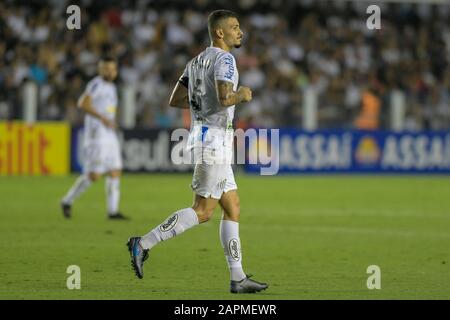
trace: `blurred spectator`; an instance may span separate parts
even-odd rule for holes
[[[375,130],[379,128],[380,119],[381,103],[380,99],[373,90],[367,89],[362,94],[362,107],[360,113],[356,119],[355,124],[356,128],[364,130]]]
[[[365,25],[367,3],[358,1],[321,1],[303,0],[269,1],[239,0],[228,7],[238,12],[245,38],[244,45],[236,51],[241,83],[254,89],[254,101],[237,109],[237,127],[301,127],[302,119],[303,90],[307,88],[315,90],[319,96],[319,128],[385,128],[388,124],[385,113],[391,90],[401,90],[407,95],[407,128],[412,129],[447,129],[450,124],[450,4],[380,4],[383,18],[381,30],[368,30]],[[119,85],[134,85],[137,90],[137,124],[141,127],[181,127],[187,124],[188,114],[166,107],[170,92],[188,60],[209,45],[206,21],[209,12],[223,5],[224,1],[192,0],[167,1],[161,0],[105,1],[82,0],[82,30],[67,30],[65,22],[67,1],[23,1],[5,0],[0,3],[0,119],[21,117],[20,89],[24,81],[31,80],[39,84],[39,118],[57,120],[63,119],[79,125],[81,117],[76,109],[76,102],[88,79],[95,74],[97,60],[105,52],[116,56],[120,62]]]

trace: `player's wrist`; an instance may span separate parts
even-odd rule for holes
[[[235,104],[241,103],[244,99],[243,93],[241,91],[237,91],[239,92],[236,92],[235,97],[235,101],[234,105]]]

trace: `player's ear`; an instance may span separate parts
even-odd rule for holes
[[[224,33],[222,28],[219,28],[215,30],[217,38],[220,39],[222,39],[224,37]]]

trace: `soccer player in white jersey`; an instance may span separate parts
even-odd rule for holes
[[[143,278],[143,264],[149,255],[149,250],[162,241],[167,240],[197,225],[208,221],[219,203],[223,214],[220,226],[220,237],[230,272],[230,293],[254,293],[266,289],[269,285],[252,280],[243,272],[239,232],[240,204],[230,158],[225,156],[232,154],[233,132],[232,121],[233,121],[235,105],[252,100],[251,90],[246,87],[238,87],[238,73],[235,60],[230,51],[241,46],[242,32],[235,14],[227,10],[217,10],[210,14],[208,20],[208,29],[212,44],[188,63],[172,93],[169,103],[172,107],[190,108],[192,120],[188,146],[195,156],[195,167],[191,186],[194,192],[194,201],[193,206],[176,211],[158,226],[142,237],[131,237],[127,244],[130,252],[132,265],[138,278]]]
[[[118,100],[116,87],[113,82],[117,75],[117,64],[114,59],[107,57],[99,60],[98,71],[99,74],[88,83],[84,93],[83,93],[78,102],[78,107],[85,111],[84,132],[84,158],[83,173],[75,182],[68,192],[61,201],[61,205],[64,217],[70,218],[72,205],[75,199],[88,188],[91,184],[99,179],[102,175],[107,174],[105,184],[107,203],[107,214],[108,218],[122,220],[128,219],[119,211],[120,189],[120,180],[122,165],[120,147],[116,131],[116,124],[115,119]]]

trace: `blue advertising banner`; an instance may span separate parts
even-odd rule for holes
[[[72,127],[71,142],[71,153],[70,157],[71,163],[71,171],[74,172],[81,172],[82,170],[83,156],[83,137],[84,131],[82,127]]]
[[[360,131],[344,130],[311,132],[294,129],[255,130],[255,135],[248,135],[249,131],[243,132],[247,140],[236,138],[235,143],[235,151],[245,145],[245,162],[236,161],[235,164],[244,164],[245,172],[262,174],[331,173],[450,173],[450,132],[404,132],[400,133],[385,131]],[[171,141],[171,130],[163,129],[150,129],[146,130],[123,130],[119,135],[122,147],[124,171],[131,172],[187,172],[193,169],[191,165],[176,165],[171,159],[171,154],[178,143]],[[71,168],[74,173],[82,171],[83,155],[83,128],[73,128],[71,138]]]
[[[271,140],[272,150],[277,150],[276,154],[271,155],[273,161],[278,161],[278,173],[331,173],[335,172],[352,173],[450,173],[450,132],[423,132],[413,133],[405,132],[399,133],[384,131],[321,131],[309,132],[292,129],[279,129],[279,142]],[[246,164],[245,168],[247,172],[259,173],[261,168],[266,166],[258,164]],[[261,138],[257,143],[261,144]],[[250,145],[255,144],[254,140]],[[268,144],[267,140],[263,145]],[[277,148],[272,147],[277,144]]]

